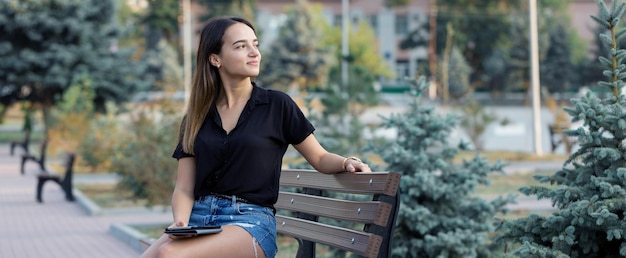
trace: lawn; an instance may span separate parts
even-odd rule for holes
[[[508,162],[527,161],[563,161],[567,159],[567,156],[559,154],[546,153],[540,156],[533,153],[522,152],[512,151],[483,151],[479,154],[490,162],[494,162],[500,160]],[[455,162],[459,163],[464,159],[469,160],[476,156],[476,152],[472,151],[466,151],[458,154],[455,158]]]
[[[2,131],[2,133],[0,133],[0,143],[8,143],[14,141],[23,141],[24,139],[24,132],[20,131],[16,131],[8,130],[6,131]],[[31,135],[31,143],[34,144],[35,142],[39,142],[44,139],[44,135],[43,131],[34,131]]]
[[[78,184],[74,186],[80,190],[83,194],[91,199],[95,203],[102,208],[121,208],[142,207],[146,205],[146,201],[142,200],[133,200],[130,192],[117,189],[115,184]]]
[[[552,175],[556,171],[538,171],[533,173],[529,173],[501,174],[493,174],[487,177],[490,181],[490,185],[481,185],[477,187],[476,192],[479,195],[496,195],[517,194],[521,193],[517,190],[523,186],[539,186],[554,187],[553,185],[540,183],[533,178],[534,175]]]

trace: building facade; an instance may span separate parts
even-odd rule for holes
[[[366,21],[375,30],[379,52],[391,70],[395,72],[397,78],[414,78],[419,64],[427,62],[427,50],[425,46],[406,50],[399,47],[399,43],[412,31],[428,22],[428,0],[414,0],[405,6],[393,8],[384,7],[384,0],[349,0],[349,13],[351,24],[356,24],[360,21]],[[263,39],[265,46],[277,36],[279,28],[285,20],[285,9],[295,4],[295,0],[258,0],[257,11],[257,24],[263,31]],[[321,4],[323,8],[323,14],[332,25],[341,26],[342,18],[342,0],[309,0],[313,4]],[[393,85],[399,82],[395,79],[383,82],[383,85]]]

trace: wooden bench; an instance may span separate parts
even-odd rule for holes
[[[16,147],[21,147],[24,153],[29,153],[30,135],[30,131],[28,130],[27,129],[24,133],[24,137],[23,141],[12,141],[10,144],[10,155],[13,156],[15,151]]]
[[[401,174],[393,172],[352,173],[344,173],[332,175],[323,174],[313,170],[285,169],[281,171],[280,184],[281,188],[276,206],[277,211],[276,218],[276,226],[278,234],[295,238],[299,246],[295,257],[302,258],[311,258],[316,257],[316,244],[318,243],[367,257],[391,257],[392,241],[393,233],[400,204],[399,186]],[[148,248],[154,240],[146,239],[140,239],[140,244],[144,250]],[[342,225],[332,224],[330,219],[340,221]]]
[[[38,202],[42,203],[42,191],[43,187],[46,182],[51,181],[57,183],[61,187],[64,192],[67,201],[74,201],[73,190],[73,169],[75,158],[75,153],[68,153],[64,160],[63,164],[65,169],[65,173],[62,177],[58,174],[47,171],[37,175],[37,181],[36,198]]]
[[[277,210],[276,220],[278,234],[294,237],[299,244],[296,257],[316,257],[316,243],[318,243],[367,257],[391,257],[392,237],[400,202],[399,197],[400,174],[393,172],[383,172],[327,175],[311,170],[295,170],[287,169],[282,171],[280,182],[281,189],[278,200],[275,206]],[[328,223],[334,220],[341,223]]]
[[[27,161],[32,161],[38,164],[40,171],[45,172],[46,170],[45,166],[46,158],[46,154],[48,142],[45,138],[40,144],[39,147],[39,155],[36,155],[32,153],[28,152],[22,154],[21,159],[21,163],[20,170],[21,174],[25,174],[25,165]]]

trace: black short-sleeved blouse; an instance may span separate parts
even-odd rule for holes
[[[220,116],[215,107],[211,108],[199,132],[194,144],[196,168],[194,195],[197,198],[213,193],[235,195],[256,204],[271,207],[276,202],[278,195],[279,178],[283,157],[289,144],[296,144],[300,143],[313,132],[314,128],[289,95],[282,92],[262,88],[253,84],[252,94],[241,114],[235,128],[228,135],[223,129]],[[173,154],[173,158],[193,157],[182,150],[180,141]]]

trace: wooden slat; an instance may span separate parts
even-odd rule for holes
[[[297,187],[305,187],[349,193],[364,194],[383,194],[391,196],[395,196],[397,191],[400,179],[400,174],[395,172],[352,173],[344,173],[328,175],[312,170],[306,170],[286,169],[282,171],[280,179],[280,186]]]
[[[390,204],[378,201],[355,201],[343,200],[325,197],[315,196],[305,194],[285,192],[280,192],[277,203],[274,205],[278,209],[282,209],[301,212],[336,219],[367,224],[375,224],[381,226],[386,226],[392,208]]]
[[[323,224],[316,222],[279,215],[276,215],[277,227],[277,233],[286,234],[298,238],[328,245],[368,257],[376,257],[382,242],[382,237],[374,234]]]

